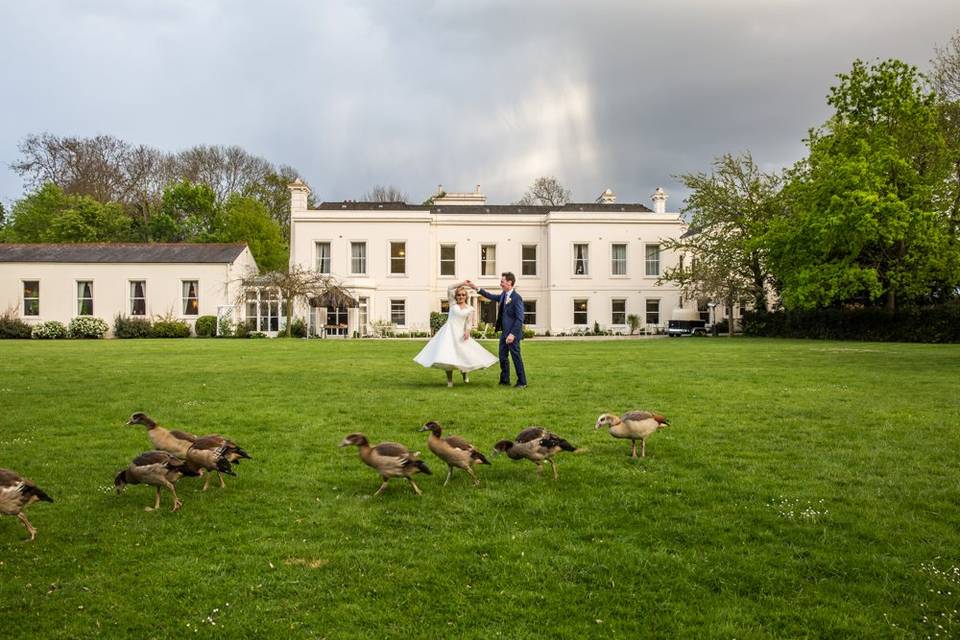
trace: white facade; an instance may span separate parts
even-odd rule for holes
[[[241,279],[257,272],[256,263],[247,245],[221,245],[212,250],[210,245],[0,245],[0,303],[31,325],[55,319],[67,325],[76,316],[87,315],[103,319],[112,327],[116,315],[153,319],[160,316],[185,320],[192,328],[199,315],[215,315],[226,309],[235,323],[242,319],[243,310],[237,302]],[[135,261],[128,256],[135,254],[138,247],[145,247],[162,261]],[[169,246],[181,251],[163,252]],[[65,249],[57,255],[57,247]]]
[[[687,229],[679,214],[664,212],[662,199],[657,202],[658,214],[639,204],[617,204],[612,193],[605,193],[600,203],[569,204],[559,208],[475,205],[482,194],[447,194],[447,203],[431,206],[413,206],[394,203],[322,203],[318,209],[307,209],[307,187],[301,183],[291,184],[291,265],[328,272],[361,303],[361,311],[347,313],[347,333],[370,334],[374,321],[394,322],[400,331],[429,331],[429,312],[440,311],[449,285],[468,278],[488,290],[499,291],[500,272],[511,271],[517,276],[516,288],[528,305],[528,326],[538,333],[571,333],[599,326],[606,330],[628,332],[627,315],[638,314],[642,328],[665,328],[673,309],[681,304],[677,287],[656,284],[659,275],[677,262],[675,254],[657,249],[664,238],[678,238]],[[473,196],[469,204],[452,204],[458,195]],[[479,316],[492,320],[493,307],[484,307]]]

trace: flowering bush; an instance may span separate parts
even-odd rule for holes
[[[68,334],[67,327],[58,321],[52,320],[37,324],[32,329],[31,336],[35,339],[59,339],[66,338]]]
[[[108,331],[109,327],[107,322],[99,318],[88,316],[81,316],[72,319],[69,324],[67,332],[68,337],[79,339],[99,339]]]

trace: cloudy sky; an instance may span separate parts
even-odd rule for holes
[[[16,146],[27,134],[46,132],[62,136],[110,135],[174,152],[198,144],[238,145],[275,163],[292,165],[308,180],[320,201],[359,198],[372,184],[396,184],[416,202],[428,197],[441,182],[448,191],[471,191],[478,183],[491,204],[514,202],[538,175],[555,175],[583,202],[610,186],[622,201],[645,202],[658,184],[671,194],[667,209],[679,209],[684,193],[676,174],[708,170],[716,155],[750,150],[761,167],[776,171],[804,156],[803,136],[829,116],[825,98],[836,73],[848,71],[853,60],[896,57],[926,70],[935,49],[960,28],[960,3],[956,0],[483,0],[273,0],[0,0],[0,200],[7,206],[22,195],[23,184],[8,165],[20,156]]]

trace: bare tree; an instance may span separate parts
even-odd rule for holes
[[[285,314],[287,318],[286,335],[291,336],[293,311],[296,302],[308,303],[312,298],[322,298],[329,304],[336,306],[357,307],[357,302],[333,277],[295,265],[287,271],[275,271],[257,275],[252,274],[241,279],[241,285],[238,292],[237,304],[241,306],[245,304],[247,291],[251,289],[273,289],[279,292],[285,307]]]
[[[397,187],[390,185],[381,185],[377,184],[362,196],[362,201],[369,202],[385,203],[389,202],[392,203],[399,202],[404,203],[409,200],[408,194]]]
[[[944,47],[935,47],[935,56],[932,62],[931,81],[936,92],[941,96],[940,123],[952,157],[952,171],[945,206],[952,235],[955,239],[960,233],[960,30],[958,30]]]
[[[546,206],[562,206],[571,200],[571,194],[570,190],[564,188],[557,178],[550,176],[545,176],[536,179],[523,196],[516,204],[524,206],[533,206],[537,205]]]
[[[931,80],[936,91],[947,100],[955,102],[960,100],[960,31],[959,29],[943,47],[935,46],[935,57],[931,61],[932,65]]]

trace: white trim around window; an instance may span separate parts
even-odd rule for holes
[[[350,240],[349,272],[351,276],[366,276],[368,268],[368,257],[367,246],[368,244],[366,240]],[[363,268],[361,270],[355,270],[358,265]],[[362,248],[362,252],[356,250]]]
[[[622,327],[627,325],[627,298],[612,298],[610,302],[611,319],[610,326]]]
[[[610,257],[609,268],[610,277],[617,279],[624,279],[629,277],[629,247],[627,242],[611,242],[609,246],[609,253]],[[622,248],[622,253],[619,249]]]
[[[321,274],[328,275],[332,274],[332,240],[321,239],[314,242],[314,266],[316,271]]]
[[[188,317],[192,318],[200,315],[199,294],[199,278],[194,279],[181,279],[181,317]]]
[[[407,317],[406,300],[405,298],[390,298],[390,322],[399,327],[407,327],[406,321]],[[398,323],[397,319],[401,320]]]
[[[94,307],[95,289],[93,279],[85,280],[78,279],[76,281],[76,300],[77,304],[74,308],[74,315],[78,317],[81,316],[94,316]]]
[[[644,247],[645,268],[644,272],[646,277],[659,277],[661,270],[661,254],[662,252],[660,243],[646,243]]]
[[[39,278],[25,278],[21,280],[21,316],[25,318],[37,319],[40,318],[40,289],[41,283]]]
[[[572,278],[590,278],[590,242],[573,242],[571,245],[571,255],[572,259],[571,266],[572,270],[571,275]]]
[[[456,278],[456,243],[441,242],[439,245],[438,260],[438,277],[443,278]],[[452,254],[445,258],[443,249],[452,250]],[[449,273],[444,273],[444,266],[448,267]]]
[[[479,263],[478,273],[480,274],[480,277],[497,277],[499,274],[497,270],[497,242],[480,242],[478,255]],[[487,269],[483,268],[487,265]]]
[[[387,240],[388,252],[387,250],[388,261],[386,273],[388,277],[407,277],[407,272],[408,244],[406,240],[399,239]],[[401,271],[394,271],[395,266],[401,267]],[[397,255],[393,254],[397,248]]]
[[[147,282],[145,278],[131,279],[127,281],[127,314],[132,317],[145,317],[147,314],[146,293],[147,289]]]
[[[517,275],[523,277],[538,277],[539,248],[539,244],[521,244],[521,273]],[[525,253],[527,249],[533,249],[533,255],[532,259],[527,257]]]

